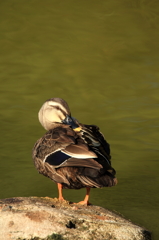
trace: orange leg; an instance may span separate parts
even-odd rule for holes
[[[60,200],[66,200],[63,198],[62,189],[62,184],[58,183],[57,184],[59,197],[57,198]]]
[[[86,190],[86,194],[84,200],[79,202],[78,204],[85,205],[89,205],[90,204],[89,201],[90,192],[90,188],[87,187]]]

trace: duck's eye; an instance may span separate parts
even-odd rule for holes
[[[56,106],[55,108],[58,110],[60,110],[60,107]]]

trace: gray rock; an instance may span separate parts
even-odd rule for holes
[[[57,199],[32,197],[27,198],[21,197],[5,199],[0,200],[0,232],[1,240],[23,239],[28,240],[38,240],[42,239],[49,240],[53,239],[60,240],[132,240],[151,240],[151,236],[150,232],[136,225],[116,214],[98,206],[83,206],[75,204],[70,204],[67,201],[61,202]]]

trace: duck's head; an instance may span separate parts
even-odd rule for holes
[[[55,123],[61,123],[69,125],[74,129],[78,128],[79,127],[78,122],[75,118],[71,117],[71,113],[68,105],[67,102],[60,98],[51,98],[44,103],[38,113],[39,120],[41,124],[47,131],[53,128]]]

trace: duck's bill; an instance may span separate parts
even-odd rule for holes
[[[78,123],[77,125],[77,120],[74,118],[68,115],[66,117],[62,122],[63,123],[71,126],[73,130],[74,129],[75,129],[79,127]]]

